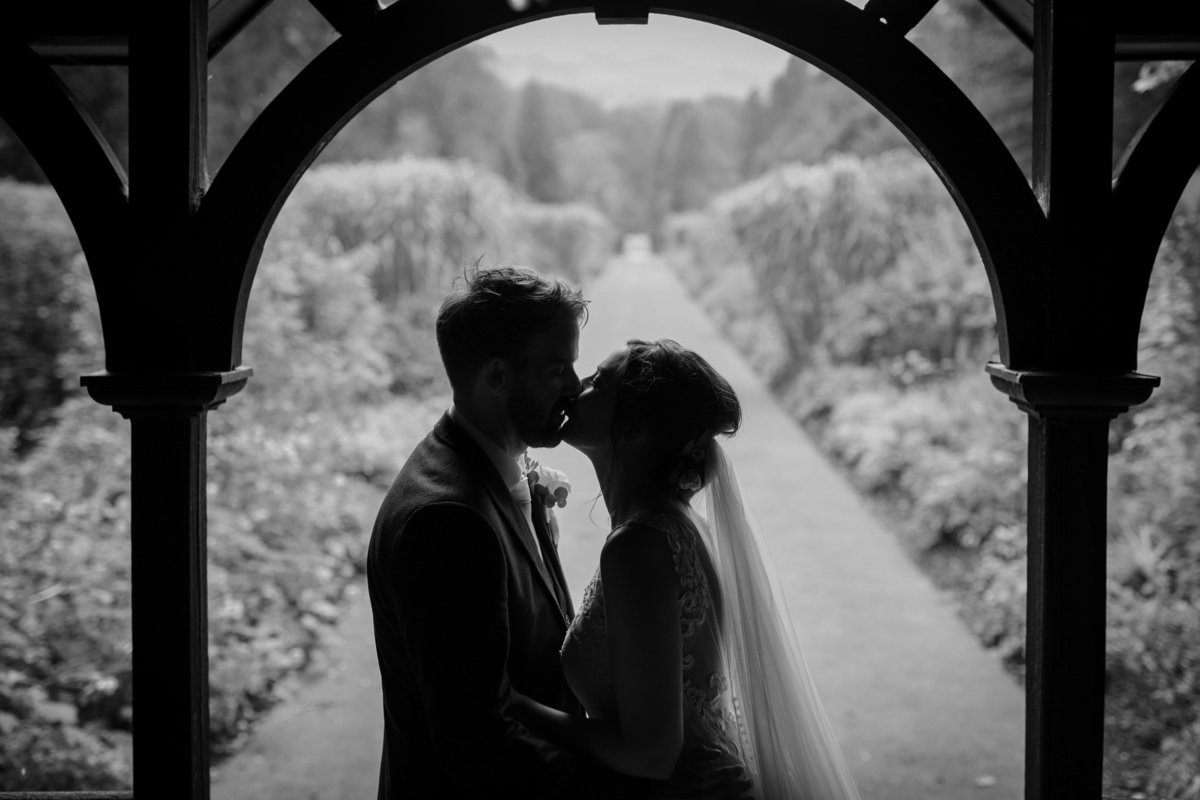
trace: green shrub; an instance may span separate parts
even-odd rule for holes
[[[551,205],[528,202],[501,177],[467,161],[404,158],[396,161],[316,166],[303,177],[283,207],[268,242],[302,243],[322,257],[348,255],[365,248],[369,250],[370,275],[375,294],[385,309],[392,309],[404,296],[440,295],[468,265],[520,264],[581,281],[605,264],[616,237],[608,218],[592,207],[579,204]]]
[[[77,345],[74,317],[83,303],[75,273],[81,271],[78,240],[56,193],[49,187],[0,179],[0,426],[14,426],[17,432],[14,444],[19,452],[26,452],[35,442],[38,431],[53,420],[56,407],[71,393],[76,376],[67,371],[64,357]]]
[[[523,261],[541,271],[561,276],[580,284],[595,275],[606,265],[614,250],[616,239],[615,230],[604,215],[590,206],[579,204],[542,204],[524,203],[514,207],[515,229],[526,243],[528,253],[522,256]]]
[[[129,570],[128,429],[119,416],[83,397],[64,403],[55,423],[46,429],[39,445],[21,461],[0,460],[0,542],[0,617],[6,621],[0,633],[0,725],[17,729],[0,737],[0,790],[112,788],[128,784],[127,754],[108,752],[129,742],[114,731],[130,726],[127,690],[131,648],[129,621],[130,579]]]
[[[99,791],[128,789],[132,784],[131,736],[127,733],[106,731],[38,720],[25,720],[12,724],[12,730],[5,729],[4,712],[0,712],[0,730],[5,744],[0,749],[0,786],[5,791],[71,791],[82,790]]]

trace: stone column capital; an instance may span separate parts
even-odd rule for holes
[[[985,368],[994,386],[1028,414],[1046,417],[1084,417],[1110,419],[1145,401],[1160,383],[1159,377],[1133,372],[1118,374],[1084,374],[1012,369],[998,362],[989,362]]]
[[[116,373],[104,371],[81,376],[81,384],[97,402],[109,406],[127,418],[135,414],[176,413],[199,413],[214,408],[244,388],[253,371],[250,367],[239,367],[233,370],[221,372],[204,371],[161,373]]]

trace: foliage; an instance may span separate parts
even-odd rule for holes
[[[395,159],[405,155],[421,158],[465,159],[512,180],[515,176],[510,142],[496,134],[511,113],[512,93],[492,71],[490,51],[472,45],[448,53],[398,82],[355,116],[338,135],[333,138],[317,160],[321,164]]]
[[[528,82],[522,91],[515,133],[515,147],[522,187],[528,195],[537,201],[551,203],[561,201],[563,197],[563,189],[559,166],[559,157],[551,131],[547,104],[542,87],[536,82]]]
[[[467,161],[404,158],[395,161],[324,165],[306,173],[284,206],[268,240],[261,274],[273,263],[298,260],[318,284],[312,290],[320,293],[350,281],[356,294],[342,294],[344,306],[322,312],[358,326],[359,334],[330,338],[324,347],[339,348],[326,359],[316,352],[312,366],[335,369],[351,363],[391,377],[387,387],[394,393],[446,388],[433,335],[433,316],[443,294],[468,265],[518,263],[580,281],[598,270],[611,250],[614,233],[600,211],[581,205],[544,205],[527,202],[505,180]],[[383,342],[378,361],[343,359],[344,351],[371,352]],[[350,383],[369,393],[369,375]],[[275,286],[268,275],[265,291],[292,291],[285,286]],[[358,318],[365,304],[378,323]],[[378,308],[367,302],[367,294],[378,300]],[[312,314],[307,310],[288,325]]]
[[[746,179],[791,163],[818,164],[840,152],[866,157],[907,147],[907,142],[897,129],[863,99],[834,77],[799,59],[790,59],[783,72],[771,83],[765,100],[753,94],[747,103],[743,161]]]
[[[773,364],[769,377],[773,383],[786,382],[804,368],[823,363],[883,363],[898,374],[910,373],[911,352],[942,370],[979,358],[990,349],[995,323],[985,274],[969,234],[949,197],[927,165],[911,155],[897,152],[867,160],[842,155],[817,166],[795,164],[775,170],[717,197],[703,215],[668,220],[662,236],[699,268],[701,284],[736,275],[755,300],[738,318],[765,316],[774,334],[764,339],[774,352],[762,353],[762,343],[754,346],[754,361]],[[734,337],[743,342],[761,338],[753,330]],[[784,348],[772,345],[782,337]]]
[[[1023,675],[1026,600],[1025,437],[1022,417],[979,373],[992,354],[994,317],[983,267],[946,194],[920,169],[897,154],[861,161],[840,156],[823,165],[785,167],[718,197],[706,210],[671,216],[662,230],[670,261],[714,317],[774,384],[795,417],[887,519],[895,520],[900,540],[940,587],[952,593],[971,631],[1019,678]],[[1138,792],[1166,800],[1200,797],[1200,501],[1200,207],[1185,202],[1167,233],[1148,293],[1141,340],[1141,370],[1164,375],[1164,385],[1151,401],[1112,424],[1105,792]]]
[[[0,426],[13,426],[16,430],[16,448],[23,453],[35,443],[38,431],[52,421],[54,410],[69,392],[68,383],[76,377],[65,371],[62,355],[76,344],[72,322],[82,303],[79,286],[78,243],[58,197],[50,188],[0,179]]]
[[[580,284],[597,274],[607,263],[615,247],[615,232],[606,217],[593,207],[581,204],[521,204],[514,208],[514,227],[526,242],[530,260],[539,270],[565,277]]]
[[[0,541],[0,616],[6,623],[0,630],[0,725],[20,731],[0,738],[0,786],[7,790],[36,787],[42,789],[106,788],[128,780],[127,758],[111,751],[131,725],[126,694],[131,646],[129,631],[128,495],[129,451],[127,428],[117,415],[85,399],[68,400],[38,447],[23,460],[0,460]]]
[[[1200,205],[1182,205],[1165,236],[1148,292],[1140,340],[1140,369],[1163,376],[1163,385],[1148,403],[1127,415],[1114,429],[1110,467],[1111,494],[1109,547],[1108,746],[1110,762],[1122,763],[1124,774],[1111,780],[1146,784],[1156,798],[1200,798],[1200,599],[1200,286]]]
[[[480,259],[503,260],[515,247],[510,214],[519,198],[508,184],[499,177],[468,162],[405,158],[394,161],[328,165],[311,169],[298,184],[281,211],[268,243],[301,242],[321,256],[349,254],[363,248],[373,248],[370,278],[376,294],[386,308],[403,295],[443,290],[459,269]]]

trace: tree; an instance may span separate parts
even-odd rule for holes
[[[657,193],[660,213],[667,214],[702,207],[710,197],[705,176],[708,166],[708,147],[705,131],[694,104],[677,103],[670,109],[660,144]]]
[[[521,186],[533,199],[543,202],[556,202],[563,199],[563,188],[559,167],[556,143],[552,134],[551,123],[543,88],[538,82],[528,82],[522,91],[516,130],[516,152],[522,172]]]
[[[254,119],[304,66],[338,36],[311,4],[303,0],[278,0],[271,3],[210,62],[208,90],[208,153],[210,170],[215,173]]]
[[[500,134],[511,100],[511,93],[499,80],[489,66],[490,51],[477,47],[466,47],[447,54],[403,79],[364,109],[332,140],[319,159],[320,163],[391,159],[403,155],[422,157],[465,158],[502,173],[506,165],[505,142]]]

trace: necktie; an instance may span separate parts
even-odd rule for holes
[[[520,509],[537,548],[539,557],[544,561],[540,543],[538,539],[532,516],[533,510],[531,492],[527,481],[523,476],[517,483],[510,487],[510,493]]]

